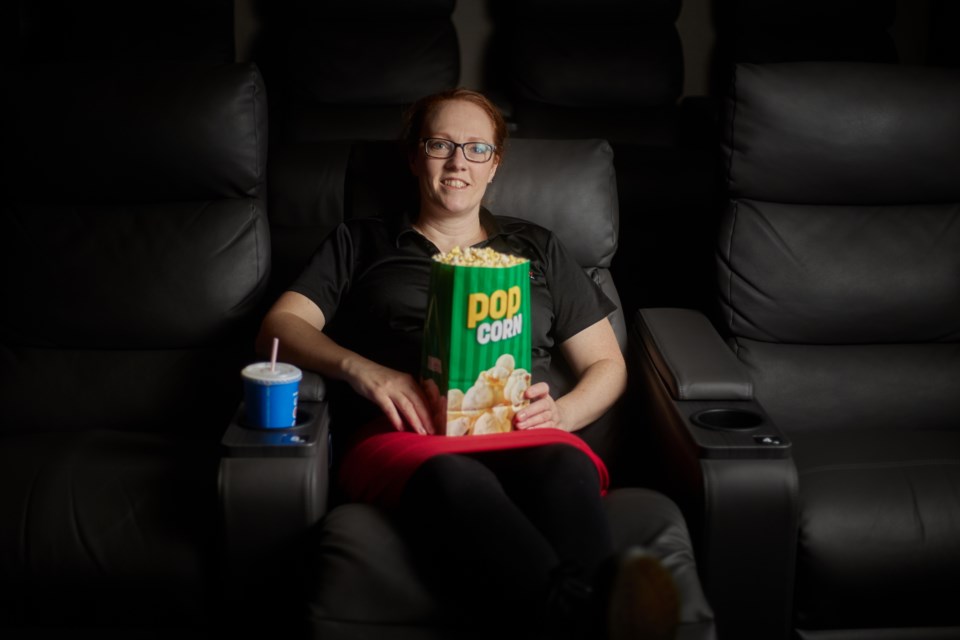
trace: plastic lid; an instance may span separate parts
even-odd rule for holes
[[[264,384],[284,384],[302,380],[302,373],[300,369],[293,365],[285,363],[276,363],[275,370],[271,371],[271,362],[258,362],[246,366],[241,372],[243,377]]]

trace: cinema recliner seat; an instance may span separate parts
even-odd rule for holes
[[[486,82],[491,95],[505,102],[516,128],[512,136],[539,139],[606,139],[614,149],[620,212],[620,235],[632,248],[615,254],[610,271],[623,283],[638,273],[657,274],[640,286],[620,288],[623,310],[629,317],[641,306],[701,306],[710,292],[702,275],[709,267],[708,252],[713,237],[706,216],[717,185],[714,118],[710,100],[683,96],[684,60],[677,24],[682,6],[681,0],[564,0],[518,0],[490,3],[493,32],[488,48],[489,68]]]
[[[957,70],[851,63],[739,65],[728,100],[724,128],[728,199],[717,243],[719,310],[716,324],[691,309],[644,309],[636,317],[632,366],[649,405],[648,423],[656,427],[669,492],[685,508],[698,548],[707,594],[715,608],[721,637],[902,640],[960,638],[960,388],[960,112],[960,74]]]
[[[313,0],[290,0],[281,3],[257,0],[252,4],[258,16],[260,31],[253,54],[264,75],[271,98],[273,142],[293,143],[326,140],[386,139],[398,135],[405,107],[424,95],[455,87],[460,76],[460,55],[457,34],[451,19],[455,0],[407,0],[400,2],[377,0],[352,0],[348,2],[317,2]]]
[[[348,502],[332,490],[331,509],[298,543],[296,558],[305,587],[305,619],[312,637],[333,640],[340,638],[472,638],[509,637],[513,630],[477,624],[425,582],[396,526],[383,511],[370,505]],[[516,140],[511,140],[503,164],[487,194],[487,203],[493,212],[527,218],[554,229],[579,263],[616,300],[616,289],[609,275],[609,262],[618,245],[616,187],[610,145],[600,140]],[[658,556],[673,574],[682,598],[680,639],[714,639],[712,610],[702,594],[686,525],[676,505],[661,494],[642,487],[618,487],[605,500],[618,549],[641,544]],[[290,190],[285,196],[274,194],[275,201],[293,207],[296,212],[271,211],[288,226],[296,221],[312,229],[309,212],[329,217],[331,198],[344,202],[343,216],[389,215],[405,197],[403,176],[409,176],[406,159],[395,142],[361,142],[353,145],[339,181],[328,175],[323,184],[339,183],[336,194],[320,194],[294,186],[296,173],[270,183]],[[609,420],[586,428],[581,434],[610,465],[616,482],[621,469],[634,461],[618,460],[624,423]],[[333,388],[311,383],[310,390],[300,388],[303,410],[323,414],[323,406],[338,402]],[[619,312],[613,318],[616,333],[625,345],[626,327]],[[568,376],[557,365],[554,382],[561,388]],[[331,422],[332,448],[338,449],[337,425]],[[320,145],[313,150],[323,157]]]
[[[5,303],[0,332],[0,635],[49,626],[69,638],[78,628],[116,630],[126,638],[157,629],[176,629],[177,635],[208,628],[219,597],[220,533],[217,487],[219,441],[240,400],[239,367],[250,359],[269,268],[268,230],[263,197],[266,156],[266,100],[260,75],[253,65],[83,65],[23,66],[9,83],[13,114],[4,117],[4,199],[0,209],[0,287]]]

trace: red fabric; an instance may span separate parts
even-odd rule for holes
[[[396,504],[406,482],[422,463],[433,456],[450,453],[471,453],[541,446],[549,444],[566,444],[578,448],[592,459],[599,475],[602,495],[606,493],[610,478],[605,464],[580,437],[559,429],[545,428],[486,435],[454,437],[440,436],[426,436],[406,431],[398,433],[383,419],[363,428],[343,458],[339,476],[342,486],[351,500],[388,506]]]

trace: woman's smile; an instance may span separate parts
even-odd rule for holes
[[[477,216],[488,183],[492,180],[498,166],[498,157],[490,157],[485,161],[467,160],[466,153],[474,154],[474,149],[462,145],[475,142],[480,148],[492,144],[495,134],[493,124],[487,114],[478,106],[467,101],[453,100],[439,105],[425,121],[421,134],[423,138],[440,145],[453,145],[452,154],[447,158],[428,155],[423,148],[419,149],[412,169],[420,182],[422,216],[447,218],[451,214]]]

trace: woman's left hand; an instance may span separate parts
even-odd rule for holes
[[[555,428],[564,429],[560,408],[550,394],[549,385],[545,382],[538,382],[527,389],[524,395],[530,401],[529,405],[515,415],[514,420],[514,426],[519,430],[523,430],[535,428]]]

